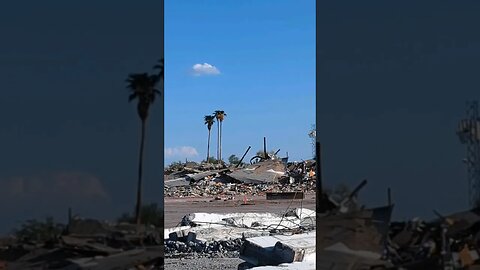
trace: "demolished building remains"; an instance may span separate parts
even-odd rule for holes
[[[321,194],[326,200],[322,201],[324,212],[315,214],[314,210],[303,208],[287,208],[277,213],[237,212],[219,214],[196,212],[185,215],[178,227],[165,229],[165,258],[194,256],[214,258],[229,257],[240,257],[243,261],[237,269],[316,269],[346,269],[356,270],[371,269],[480,269],[479,249],[480,239],[480,209],[445,215],[437,213],[438,218],[430,221],[415,219],[404,222],[390,221],[394,207],[390,200],[385,206],[366,208],[357,203],[356,197],[368,181],[364,180],[351,192],[341,197]],[[271,200],[303,200],[303,194],[314,193],[316,185],[315,159],[296,163],[270,159],[238,168],[223,166],[214,170],[202,169],[197,165],[194,171],[182,172],[183,168],[177,168],[178,175],[183,175],[183,184],[170,185],[166,180],[165,191],[166,197],[216,198],[220,200],[238,199],[245,195],[262,196]]]

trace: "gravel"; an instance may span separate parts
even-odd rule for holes
[[[203,242],[195,242],[191,241],[187,243],[179,241],[171,241],[169,240],[165,241],[165,258],[201,258],[205,257],[210,258],[236,258],[239,256],[239,252],[240,248],[243,243],[243,239],[233,239],[235,240],[221,241],[212,241],[207,243]]]
[[[209,269],[214,270],[237,270],[239,264],[243,263],[244,261],[238,258],[183,258],[179,259],[169,258],[165,258],[165,270],[205,270]]]

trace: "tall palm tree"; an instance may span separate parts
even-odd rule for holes
[[[216,117],[218,126],[218,160],[221,161],[222,159],[221,154],[222,149],[221,149],[222,131],[222,123],[224,119],[227,115],[224,111],[218,110],[213,113],[213,115]]]
[[[223,126],[223,122],[224,118],[228,115],[223,111],[221,111],[219,116],[220,126],[220,159],[223,163],[222,154],[222,138]]]
[[[213,125],[215,121],[215,116],[211,115],[208,115],[204,116],[205,125],[207,125],[208,131],[208,137],[207,152],[207,156],[206,160],[208,164],[209,161],[209,156],[210,142],[211,128]]]
[[[141,224],[140,216],[142,197],[142,176],[143,158],[145,135],[146,119],[147,121],[150,106],[155,100],[156,95],[161,93],[155,88],[160,79],[158,75],[150,75],[147,73],[137,73],[135,74],[130,74],[127,79],[128,87],[131,93],[129,97],[129,102],[138,99],[137,107],[137,111],[141,121],[141,135],[139,159],[137,193],[137,197],[135,215],[136,223]]]
[[[218,110],[217,110],[211,115],[214,116],[217,120],[217,154],[216,158],[218,162],[220,159],[219,149],[220,149],[219,145],[220,141],[220,126],[219,116],[220,111]]]

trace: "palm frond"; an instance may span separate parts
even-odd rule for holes
[[[159,62],[152,68],[157,69],[162,69],[163,71],[164,64],[164,60],[163,58],[157,61]]]
[[[163,58],[159,60],[158,61],[158,62],[153,68],[157,70],[157,69],[159,70],[157,76],[156,74],[157,78],[157,81],[159,81],[163,79],[164,77],[164,60]]]
[[[137,98],[137,93],[134,93],[130,94],[130,95],[128,99],[129,103],[130,102],[136,98]]]
[[[129,101],[136,99],[138,99],[139,112],[142,111],[140,114],[144,117],[146,117],[149,106],[151,104],[155,101],[155,96],[162,94],[159,90],[155,88],[158,82],[158,75],[151,75],[147,73],[132,73],[134,74],[129,74],[126,80],[127,84],[127,88],[129,88],[131,93],[129,97]]]
[[[212,123],[216,122],[215,121],[215,116],[209,115],[205,115],[204,118],[205,124]]]

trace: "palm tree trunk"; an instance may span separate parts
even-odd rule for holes
[[[217,121],[217,162],[219,161],[220,157],[220,149],[219,151],[220,147],[220,124],[218,120]]]
[[[220,148],[219,153],[219,158],[220,162],[224,163],[222,161],[222,121],[220,121],[220,131],[219,150]]]
[[[136,209],[135,214],[136,224],[139,225],[141,224],[141,217],[140,219],[141,213],[142,191],[142,187],[143,157],[144,148],[145,134],[145,129],[146,121],[142,119],[141,128],[141,139],[140,148],[139,159],[138,176],[136,205]]]
[[[209,163],[209,155],[210,141],[210,137],[211,131],[209,128],[208,133],[208,138],[207,151],[207,155],[206,162]]]

